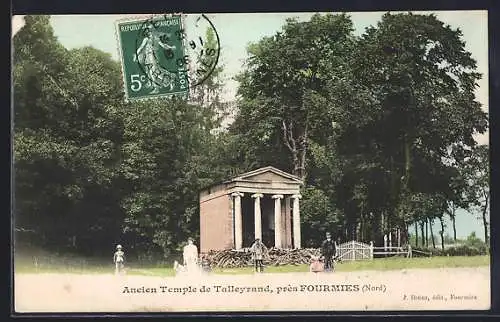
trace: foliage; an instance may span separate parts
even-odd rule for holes
[[[25,25],[14,37],[14,152],[16,184],[16,226],[36,230],[38,237],[38,242],[61,246],[70,245],[88,253],[93,247],[87,243],[98,243],[109,237],[115,237],[113,233],[119,225],[122,214],[112,201],[117,195],[117,188],[114,184],[122,126],[122,122],[115,116],[121,101],[120,93],[119,66],[110,56],[92,48],[85,48],[67,51],[55,39],[47,16],[27,16]]]
[[[469,157],[464,159],[462,163],[462,174],[466,183],[466,187],[464,193],[466,202],[468,203],[468,209],[472,211],[479,210],[484,228],[484,238],[487,243],[489,239],[489,223],[487,218],[489,213],[490,203],[490,197],[489,152],[489,148],[485,145],[480,145],[473,148]]]
[[[463,245],[446,248],[444,250],[440,248],[412,248],[415,250],[420,251],[426,253],[433,254],[430,256],[478,256],[489,255],[489,249],[485,244],[475,246],[467,245]],[[414,254],[415,257],[421,257],[426,255],[415,253]]]
[[[335,109],[334,118],[337,125],[336,129],[338,153],[349,161],[349,166],[343,174],[350,176],[350,181],[345,181],[344,201],[354,194],[353,186],[365,183],[368,177],[373,178],[367,188],[367,207],[388,217],[384,224],[394,227],[404,227],[410,223],[426,220],[427,216],[438,217],[442,214],[442,204],[430,213],[422,209],[423,202],[429,206],[437,203],[430,200],[436,198],[449,201],[455,200],[460,191],[455,188],[464,185],[456,180],[460,162],[476,144],[473,138],[474,133],[483,133],[487,126],[487,117],[474,97],[474,90],[480,75],[475,71],[476,63],[465,49],[461,32],[443,24],[432,15],[398,14],[386,13],[377,25],[368,28],[355,47],[350,71],[353,90],[347,92],[346,96],[357,96],[354,103],[349,104],[347,97],[340,96],[344,108]],[[355,217],[360,210],[346,203],[346,216]],[[339,90],[333,86],[331,96],[339,98]],[[382,190],[382,197],[369,197],[378,195]]]
[[[311,187],[309,187],[303,190],[303,199],[301,202],[301,234],[306,238],[303,238],[302,243],[304,247],[318,247],[325,238],[326,232],[330,232],[333,236],[338,236],[342,226],[342,218],[340,213],[331,207],[331,201],[324,191]]]
[[[340,75],[348,57],[348,53],[353,44],[352,23],[346,15],[323,15],[316,14],[307,22],[299,22],[294,19],[289,19],[280,31],[273,36],[264,38],[257,43],[249,45],[248,50],[250,56],[246,63],[246,68],[237,78],[240,83],[238,93],[240,97],[239,106],[239,113],[232,128],[233,132],[248,136],[263,149],[262,153],[271,155],[264,161],[273,162],[279,166],[284,162],[284,169],[304,179],[306,178],[306,161],[309,142],[314,135],[320,137],[325,125],[329,126],[328,119],[324,118],[328,111],[322,94],[332,73]],[[253,156],[260,156],[261,150],[248,151]]]
[[[217,164],[218,140],[210,132],[219,125],[214,110],[209,106],[205,108],[172,99],[158,100],[154,102],[124,103],[119,64],[108,55],[90,46],[68,51],[55,39],[48,16],[26,16],[26,25],[14,36],[14,77],[15,123],[14,136],[16,175],[16,227],[35,230],[31,241],[50,248],[70,248],[82,253],[96,255],[111,252],[115,243],[128,244],[127,253],[149,260],[156,255],[174,255],[188,235],[197,238],[199,225],[198,206],[198,190],[225,174]],[[212,84],[211,93],[217,92],[216,84]]]

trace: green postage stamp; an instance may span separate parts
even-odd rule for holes
[[[187,96],[189,86],[187,73],[188,69],[184,43],[183,19],[179,13],[172,15],[164,15],[116,22],[116,27],[123,77],[125,96],[127,100],[134,100],[177,95],[182,97]]]

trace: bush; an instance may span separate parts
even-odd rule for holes
[[[483,244],[483,245],[472,246],[466,245],[462,245],[444,249],[438,248],[413,248],[413,250],[432,254],[430,256],[474,256],[489,255],[489,250],[487,246]],[[429,256],[417,252],[413,252],[412,257],[422,257]]]
[[[416,247],[412,247],[412,257],[419,257],[438,256],[442,256],[443,251],[439,248],[426,248]],[[422,252],[426,254],[419,253]]]

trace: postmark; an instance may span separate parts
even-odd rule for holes
[[[177,96],[184,99],[188,98],[189,89],[202,84],[216,68],[220,54],[220,43],[218,35],[212,22],[204,15],[193,15],[187,16],[180,14],[164,14],[149,17],[117,22],[116,25],[119,43],[125,94],[127,100]],[[186,28],[186,19],[188,23]]]
[[[220,39],[216,29],[212,21],[205,14],[191,16],[187,20],[187,24],[189,27],[186,34],[186,52],[189,59],[188,64],[188,78],[190,86],[193,87],[197,86],[203,83],[208,79],[219,63],[220,53]]]

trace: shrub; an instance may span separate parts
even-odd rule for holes
[[[483,245],[472,246],[468,245],[462,245],[444,249],[438,248],[413,248],[414,251],[412,255],[414,257],[421,257],[430,256],[418,252],[422,252],[429,253],[433,256],[476,256],[487,255],[489,254],[489,250],[487,246],[483,244]]]

